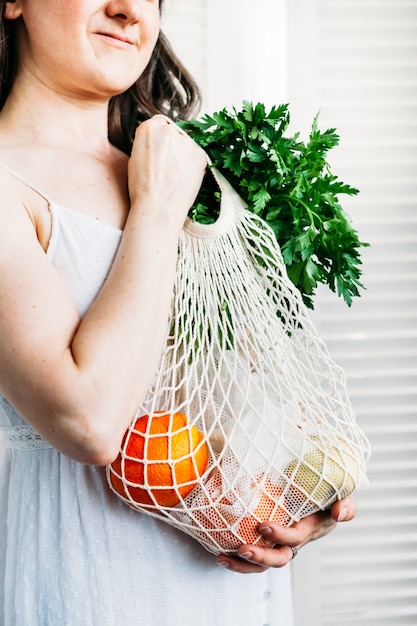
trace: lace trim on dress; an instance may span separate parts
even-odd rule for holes
[[[52,447],[49,443],[42,438],[31,426],[12,426],[10,427],[0,427],[0,432],[5,443],[6,448],[24,450],[34,450],[47,449]]]

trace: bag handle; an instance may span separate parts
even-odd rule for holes
[[[215,223],[209,224],[202,224],[194,221],[187,216],[183,228],[188,233],[197,237],[217,237],[228,232],[233,227],[235,220],[236,209],[247,209],[247,204],[239,195],[220,171],[213,166],[210,156],[206,153],[207,162],[209,169],[213,176],[221,193],[219,215]],[[172,124],[177,128],[178,132],[187,136],[189,135],[183,130],[172,120],[168,117],[162,114],[156,114],[153,118],[162,118],[168,123]]]
[[[236,211],[248,208],[245,202],[233,188],[224,176],[215,168],[210,164],[209,157],[208,159],[210,170],[218,186],[221,193],[219,214],[217,220],[211,224],[202,224],[195,221],[188,217],[186,219],[183,227],[186,232],[197,237],[217,237],[225,234],[231,230],[236,222]]]

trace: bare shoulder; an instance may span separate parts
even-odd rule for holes
[[[110,223],[119,228],[123,228],[129,209],[129,198],[127,182],[127,167],[128,157],[112,147],[106,154],[96,156],[82,152],[75,152],[54,147],[42,147],[42,149],[34,148],[25,152],[15,150],[7,164],[16,172],[49,198],[53,203],[90,216],[96,219]],[[8,181],[14,190],[24,194],[28,202],[28,207],[33,217],[40,225],[38,232],[42,233],[49,222],[48,208],[41,195],[12,181]],[[2,147],[0,142],[0,163],[2,154]],[[18,162],[19,171],[15,169]]]
[[[0,237],[0,241],[5,238],[14,240],[17,236],[28,237],[40,243],[45,250],[49,241],[51,224],[48,202],[5,167],[0,165]]]

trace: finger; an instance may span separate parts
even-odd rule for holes
[[[270,548],[260,547],[256,545],[244,545],[239,548],[238,555],[246,561],[252,564],[265,569],[270,568],[281,568],[287,565],[294,557],[295,552],[294,547],[286,545],[278,545]]]
[[[289,547],[292,546],[297,546],[306,542],[309,540],[317,523],[311,516],[303,519],[289,527],[285,527],[271,521],[261,524],[258,530],[263,537],[268,540],[271,544],[276,545]]]
[[[185,131],[173,120],[163,114],[156,114],[151,119],[156,120],[154,119],[159,119],[167,123],[172,125],[180,135],[184,136],[189,138],[189,134]]]
[[[350,521],[356,516],[357,512],[357,506],[355,498],[352,495],[342,500],[338,501],[332,506],[331,511],[331,516],[335,521],[339,522],[346,521]]]
[[[251,562],[245,559],[225,555],[221,555],[216,558],[218,565],[234,572],[246,574],[255,573],[260,573],[264,572],[269,568],[259,564],[255,562]]]
[[[303,518],[289,527],[285,527],[271,521],[266,522],[260,525],[259,531],[267,540],[273,544],[278,544],[284,546],[297,546],[304,545],[308,542],[326,534],[334,528],[336,524],[329,511],[321,511]]]

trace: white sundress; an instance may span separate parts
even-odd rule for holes
[[[0,394],[0,432],[6,440],[6,452],[0,460],[0,626],[178,626],[293,626],[291,575],[289,567],[260,574],[242,575],[225,570],[217,565],[214,557],[190,537],[160,521],[131,509],[115,496],[107,486],[104,468],[80,464],[59,453],[40,437]],[[52,231],[47,256],[66,281],[81,314],[85,313],[106,278],[121,238],[121,231],[113,226],[55,204],[26,181],[11,171],[14,175],[48,201],[52,219]]]

